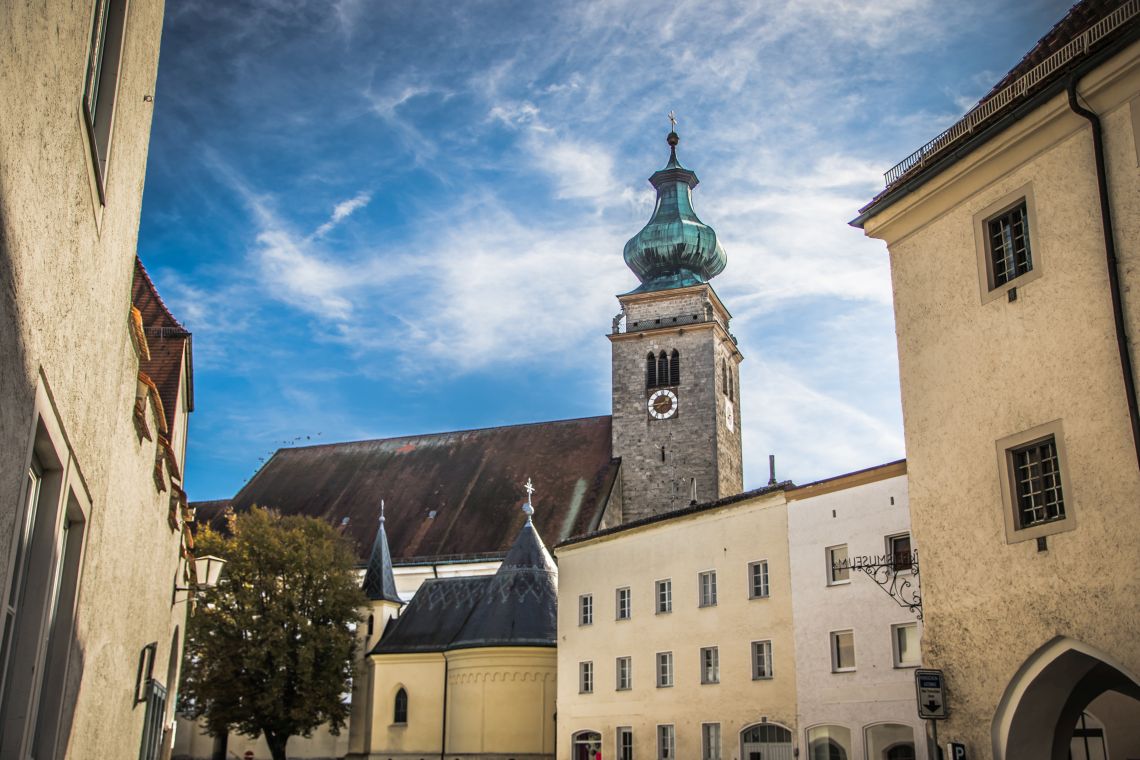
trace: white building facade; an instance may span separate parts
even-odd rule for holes
[[[905,461],[900,461],[788,490],[788,539],[790,556],[796,668],[797,717],[801,754],[812,760],[911,760],[926,758],[923,721],[917,719],[913,671],[919,666],[922,625],[914,610],[901,605],[916,602],[919,589],[910,534]],[[850,565],[864,565],[868,559],[879,568],[869,573]],[[878,581],[897,594],[893,598]]]

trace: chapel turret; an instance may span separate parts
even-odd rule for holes
[[[636,289],[617,297],[622,307],[611,332],[612,353],[613,453],[622,459],[622,522],[626,522],[738,493],[742,490],[738,365],[742,357],[729,330],[730,315],[708,281],[723,271],[728,258],[713,229],[699,219],[692,204],[692,191],[698,184],[696,173],[683,166],[677,157],[678,134],[671,130],[667,138],[670,151],[668,163],[649,178],[658,195],[650,222],[626,243],[623,258],[641,283]]]

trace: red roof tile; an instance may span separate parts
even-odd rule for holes
[[[172,434],[177,417],[175,405],[183,378],[183,361],[186,363],[187,387],[183,390],[186,394],[188,410],[193,411],[192,358],[192,334],[184,328],[171,313],[162,300],[140,259],[136,257],[135,271],[132,289],[132,303],[141,314],[150,356],[140,359],[140,369],[152,379],[158,391],[166,418]]]

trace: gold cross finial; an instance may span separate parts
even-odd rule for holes
[[[671,124],[671,131],[675,132],[675,128],[677,123],[675,116],[675,112],[671,110],[668,115],[669,120]]]

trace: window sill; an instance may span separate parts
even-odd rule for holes
[[[615,618],[615,622],[627,622],[631,620],[631,617],[617,617],[619,618]]]
[[[699,609],[704,609],[718,606],[716,602],[712,602],[710,603],[698,604]]]
[[[773,680],[773,676],[769,675],[764,676],[753,676],[752,681],[769,681]]]
[[[912,669],[920,667],[922,663],[895,663],[894,666],[895,669]]]
[[[749,601],[758,600],[766,600],[770,598],[770,595],[754,595],[749,597]]]
[[[834,674],[841,674],[857,672],[855,667],[850,668],[843,668],[833,669],[831,672]]]
[[[656,688],[660,689],[665,688],[672,688],[674,684],[658,684]]]
[[[851,581],[849,580],[843,580],[828,582],[826,586],[830,588],[833,587],[850,585]]]
[[[672,610],[670,609],[668,610],[660,610],[655,613],[657,615],[666,615],[671,614]]]

